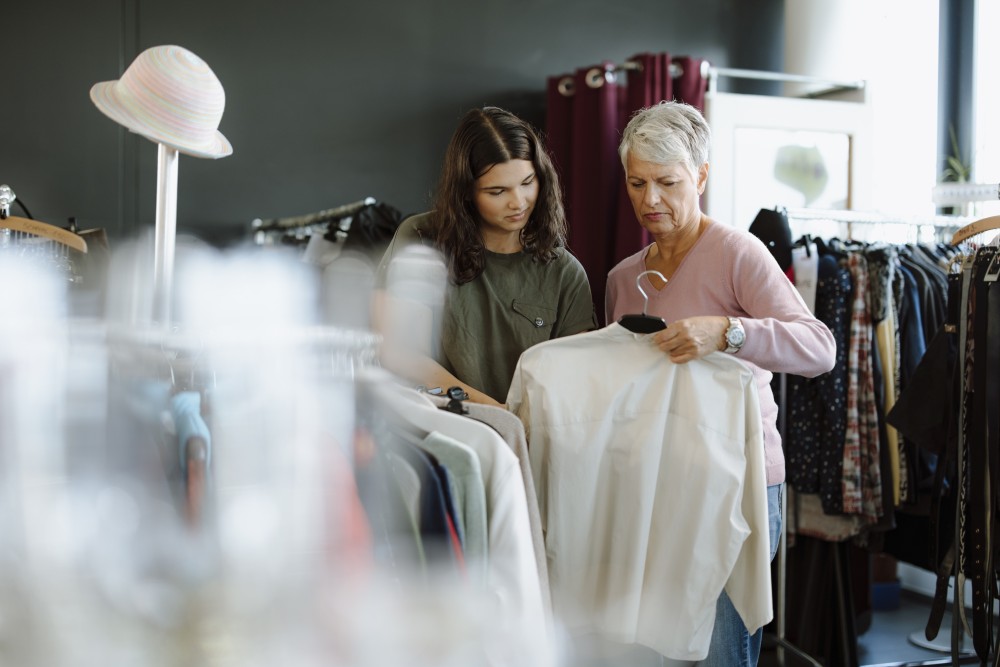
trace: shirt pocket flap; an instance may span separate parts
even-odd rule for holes
[[[514,299],[512,303],[512,307],[514,311],[529,321],[536,328],[550,327],[554,324],[556,317],[557,310],[550,307],[528,303],[522,300]]]

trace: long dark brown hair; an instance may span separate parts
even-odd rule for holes
[[[474,182],[494,165],[517,159],[529,160],[533,165],[539,185],[539,193],[530,219],[520,234],[521,245],[538,261],[547,262],[555,258],[555,249],[565,245],[567,225],[556,171],[536,132],[528,123],[509,112],[494,106],[471,110],[464,115],[454,133],[446,151],[435,203],[435,243],[445,256],[453,279],[459,285],[475,279],[483,272],[485,264],[485,247],[481,232],[479,215],[474,202]]]

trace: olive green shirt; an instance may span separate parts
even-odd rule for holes
[[[557,248],[555,259],[547,263],[538,262],[528,253],[499,254],[487,251],[484,271],[479,277],[460,286],[448,281],[436,326],[440,327],[435,338],[439,352],[436,359],[443,367],[462,381],[501,402],[505,401],[518,359],[524,350],[539,342],[595,329],[597,325],[590,287],[584,268],[576,258],[564,248]],[[403,220],[387,250],[379,267],[379,285],[397,293],[407,290],[386,284],[390,262],[406,247],[414,243],[433,245],[431,229],[432,213],[425,213]]]

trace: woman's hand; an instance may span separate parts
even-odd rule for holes
[[[667,354],[673,363],[683,363],[706,356],[712,352],[725,349],[724,341],[729,322],[726,316],[698,316],[671,322],[666,329],[653,335],[653,339],[656,345]]]

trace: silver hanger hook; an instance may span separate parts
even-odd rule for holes
[[[11,204],[15,201],[16,196],[12,189],[7,184],[0,184],[0,218],[5,219],[8,217]]]
[[[649,297],[642,287],[640,281],[643,276],[650,274],[654,274],[657,276],[666,284],[668,281],[662,273],[656,270],[646,270],[637,275],[636,281],[636,286],[638,290],[642,295],[644,300],[644,304],[642,314],[647,315],[648,299]]]

